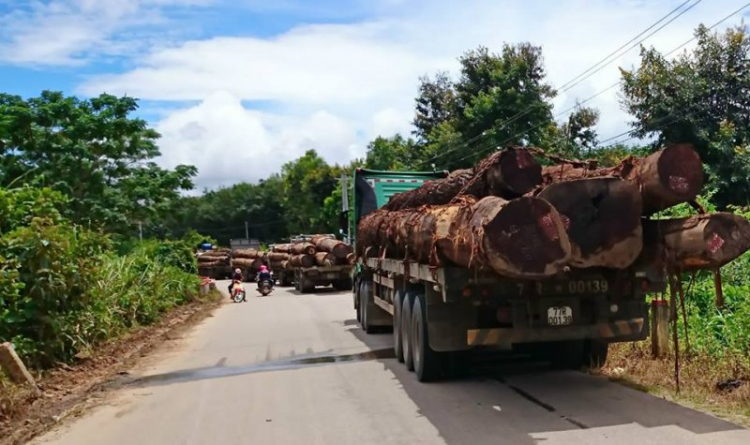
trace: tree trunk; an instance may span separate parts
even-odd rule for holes
[[[318,252],[314,255],[315,257],[315,261],[318,266],[325,267],[332,266],[336,264],[336,258],[333,254],[326,252]]]
[[[254,259],[258,257],[259,253],[256,249],[248,248],[250,249],[241,249],[235,250],[232,254],[232,258]]]
[[[271,262],[279,262],[283,261],[288,260],[290,259],[290,255],[285,253],[280,253],[272,252],[267,255],[268,260]]]
[[[630,266],[640,254],[643,246],[641,221],[642,203],[640,194],[633,184],[616,178],[593,178],[561,182],[548,186],[537,196],[550,202],[560,214],[571,243],[571,266],[584,268],[591,267],[605,267],[621,269]]]
[[[291,245],[290,253],[296,255],[300,255],[304,254],[309,255],[315,255],[316,251],[316,247],[310,243],[295,243]]]
[[[442,205],[450,203],[458,194],[472,195],[479,198],[487,196],[498,196],[509,199],[521,196],[536,188],[541,182],[541,167],[527,149],[507,149],[492,154],[480,162],[474,169],[456,170],[446,178],[425,182],[420,188],[394,195],[383,208],[390,210],[399,210],[419,207],[423,205]]]
[[[543,182],[547,184],[570,180],[610,176],[624,179],[636,185],[642,196],[644,214],[649,215],[677,204],[694,200],[702,188],[703,182],[702,164],[698,155],[690,144],[673,144],[646,157],[640,158],[629,157],[615,167],[589,170],[584,168],[576,168],[568,164],[564,164],[543,168]]]
[[[674,266],[680,270],[715,270],[737,258],[750,249],[750,222],[741,216],[729,213],[714,213],[716,214],[697,215],[685,218],[660,220],[650,220],[644,222],[644,238],[647,243],[659,243],[666,251],[668,262],[671,257],[675,262]]]
[[[249,268],[254,268],[255,263],[255,259],[237,258],[236,258],[232,260],[232,267]]]
[[[296,267],[301,267],[305,268],[314,267],[316,263],[314,256],[310,255],[296,255],[291,257],[290,262],[291,266]]]
[[[290,253],[291,251],[291,244],[277,244],[276,246],[275,244],[271,250],[272,252],[281,253]]]
[[[359,225],[358,236],[376,240],[375,246],[385,246],[387,256],[405,258],[440,266],[444,259],[465,268],[492,270],[506,276],[522,278],[534,278],[548,276],[556,273],[564,267],[570,257],[570,244],[557,211],[547,202],[541,199],[528,197],[507,201],[497,197],[488,197],[478,201],[474,197],[460,197],[456,203],[442,206],[432,206],[393,212],[381,209],[365,217]]]
[[[349,253],[352,253],[352,247],[336,239],[330,238],[317,237],[313,239],[312,243],[314,244],[317,251],[332,253],[336,258],[345,259]]]

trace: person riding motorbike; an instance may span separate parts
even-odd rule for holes
[[[232,280],[228,287],[230,298],[232,297],[232,291],[235,281],[237,281],[242,282],[243,280],[241,269],[237,268],[232,276]]]
[[[259,271],[257,280],[258,286],[259,289],[261,284],[264,280],[268,280],[271,284],[272,287],[273,285],[273,281],[271,278],[271,273],[265,265],[261,265]]]

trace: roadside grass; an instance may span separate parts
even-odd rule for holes
[[[643,342],[614,344],[610,346],[609,356],[606,365],[598,371],[612,380],[638,390],[707,412],[746,427],[750,427],[750,357],[724,352],[722,356],[681,352],[679,363],[680,391],[676,391],[674,354],[662,359],[653,358],[651,354],[651,344],[648,340]],[[738,384],[736,388],[731,383]]]

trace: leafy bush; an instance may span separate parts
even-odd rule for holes
[[[132,327],[155,322],[168,310],[191,299],[199,284],[192,250],[185,242],[145,242],[128,255],[118,256],[112,252],[112,243],[107,235],[76,227],[60,216],[57,206],[65,202],[60,195],[45,189],[25,188],[13,190],[0,190],[0,215],[3,219],[0,237],[0,341],[10,340],[29,364],[36,367],[47,367],[61,360],[68,360],[79,351],[119,334]]]

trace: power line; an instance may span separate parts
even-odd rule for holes
[[[704,0],[687,0],[640,33],[585,71],[572,79],[561,86],[561,92],[565,92],[571,89],[598,72],[605,67],[612,63],[617,58],[614,58],[603,65],[600,65],[613,55],[618,53],[625,47],[653,28],[692,1],[695,1],[661,26],[640,40],[619,55],[627,53],[658,32],[678,18],[702,2]],[[465,146],[472,142],[488,135],[492,132],[488,129],[471,139],[441,153],[424,162],[420,165],[430,163],[439,158]],[[500,124],[498,129],[503,129],[509,124],[519,119],[529,113],[532,109],[542,104],[535,104],[529,106],[506,120]],[[613,88],[612,85],[605,90]],[[686,42],[683,46],[690,42]]]
[[[707,30],[712,30],[729,19],[750,6],[750,1],[712,25]],[[577,106],[590,100],[619,85],[619,81],[595,94],[575,106],[571,107],[556,115],[555,118],[569,111]],[[665,57],[670,55],[677,51],[697,38],[693,37],[665,54]],[[500,147],[524,134],[523,133],[519,133],[510,138],[507,139],[499,144]],[[601,143],[624,136],[632,132],[633,130],[628,131],[600,142]],[[459,159],[455,162],[460,162],[476,155],[477,154],[471,154]],[[544,123],[535,126],[527,131],[532,131],[544,125]],[[634,138],[636,137],[632,137],[619,142],[620,143]],[[483,151],[478,154],[484,153]]]

